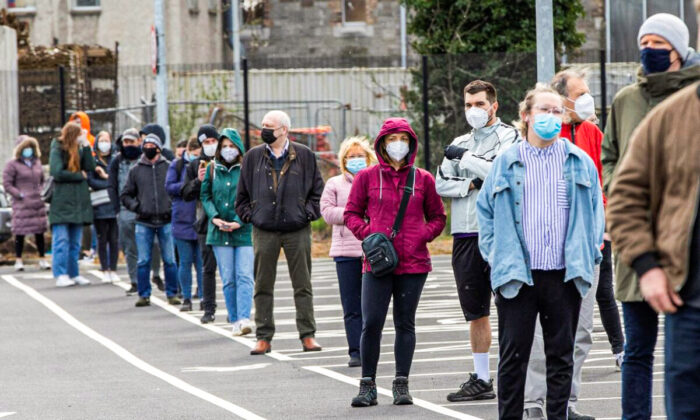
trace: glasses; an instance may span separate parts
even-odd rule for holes
[[[564,114],[564,108],[560,107],[538,106],[534,106],[533,108],[538,111],[542,113],[550,113],[556,116],[560,116]]]

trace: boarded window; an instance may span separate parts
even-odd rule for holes
[[[343,23],[365,22],[367,17],[366,0],[343,0]]]

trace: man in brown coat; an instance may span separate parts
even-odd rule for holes
[[[700,83],[696,83],[675,94],[652,111],[637,129],[612,185],[608,206],[608,222],[614,244],[622,260],[636,271],[642,296],[655,311],[667,313],[665,328],[665,387],[667,415],[670,420],[696,418],[700,410],[700,325],[700,221],[698,209],[700,204]]]

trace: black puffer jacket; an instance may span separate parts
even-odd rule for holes
[[[165,189],[165,180],[170,162],[161,156],[154,164],[143,156],[136,165],[130,169],[126,183],[120,195],[121,203],[128,209],[137,214],[137,222],[151,226],[163,226],[171,221],[171,200]]]
[[[255,227],[266,231],[291,232],[304,228],[312,221],[320,218],[320,199],[324,186],[314,153],[304,145],[289,142],[289,155],[278,175],[275,171],[266,145],[256,146],[244,155],[236,202],[236,212],[244,223],[252,223]]]

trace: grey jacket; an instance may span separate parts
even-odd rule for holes
[[[484,180],[488,174],[495,158],[512,145],[520,142],[522,138],[515,128],[498,120],[493,125],[472,131],[453,140],[452,145],[462,147],[468,150],[459,161],[444,159],[437,172],[436,181],[437,194],[445,198],[451,198],[451,234],[468,233],[478,233],[479,229],[476,211],[476,205],[478,190],[469,190],[470,183],[477,178]]]

